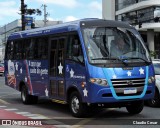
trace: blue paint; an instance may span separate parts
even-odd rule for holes
[[[133,99],[140,98],[144,97],[145,94],[147,89],[148,83],[148,73],[149,69],[147,65],[146,68],[145,72],[146,70],[146,75],[144,89],[142,94],[141,95],[131,96],[117,96],[111,81],[109,75],[108,76],[109,73],[107,69],[103,69],[103,71],[105,75],[109,85],[114,98],[119,100],[124,99]]]
[[[114,67],[111,62],[107,66],[104,64],[98,65],[90,63],[88,55],[88,51],[91,47],[90,43],[93,42],[88,39],[87,45],[85,45],[83,31],[82,33],[82,28],[86,26],[81,26],[83,21],[91,21],[90,24],[92,24],[94,19],[87,20],[83,20],[67,23],[56,25],[54,26],[18,32],[11,34],[8,39],[10,41],[18,39],[24,39],[26,38],[47,36],[52,38],[56,35],[63,33],[62,36],[67,36],[67,34],[73,32],[77,32],[79,37],[84,57],[84,63],[83,65],[75,61],[66,59],[63,66],[64,70],[64,77],[54,77],[50,75],[49,70],[49,60],[11,60],[14,64],[14,65],[18,64],[18,70],[15,71],[16,81],[16,85],[15,89],[19,90],[18,86],[19,82],[24,81],[28,87],[29,82],[32,86],[29,92],[33,95],[42,96],[46,97],[45,94],[45,88],[51,89],[53,85],[51,85],[51,81],[56,81],[56,90],[58,93],[58,81],[64,81],[64,88],[65,94],[63,98],[57,95],[51,97],[51,90],[49,90],[49,98],[53,98],[58,99],[67,100],[67,91],[71,88],[76,89],[79,93],[81,97],[83,102],[88,103],[103,103],[120,102],[126,100],[133,100],[138,99],[143,100],[152,98],[154,93],[154,83],[148,85],[148,80],[150,76],[154,76],[154,70],[152,65],[145,66],[144,61],[140,66],[134,65],[136,66],[129,66],[134,69],[130,70],[123,70],[124,67],[129,68],[121,62],[119,62],[120,66]],[[117,96],[117,95],[113,86],[111,80],[128,79],[137,79],[139,78],[145,79],[145,84],[142,92],[140,95],[128,96]],[[115,22],[106,21],[106,27],[116,27],[114,28],[122,27],[126,27],[129,29],[133,29],[133,31],[137,31],[130,26],[126,25],[122,23],[120,24],[114,21]],[[103,86],[96,83],[91,83],[90,80],[91,78],[106,79],[108,83],[108,86]],[[5,81],[8,85],[8,60],[5,60]],[[119,56],[119,59],[128,64],[130,63],[126,56],[122,55],[124,56]],[[85,89],[88,91],[87,96],[84,96],[82,82],[86,83],[85,84]],[[140,68],[143,68],[145,74],[140,74],[139,71]],[[102,94],[110,94],[110,96],[103,97]],[[128,76],[127,73],[128,71],[132,72],[131,76]],[[23,69],[23,74],[19,73],[20,69]],[[146,91],[151,91],[151,94],[146,94]],[[92,39],[91,34],[95,33],[91,33],[89,38]],[[9,70],[14,70],[11,66]],[[30,82],[26,81],[30,77]],[[104,20],[100,20],[100,23],[105,21]],[[39,68],[35,66],[41,65]],[[112,78],[115,74],[116,78]],[[14,85],[11,84],[11,87],[14,87]],[[102,24],[96,25],[94,26],[99,26]],[[68,33],[65,35],[66,31]],[[47,74],[46,72],[47,69]],[[123,88],[126,89],[128,88]]]

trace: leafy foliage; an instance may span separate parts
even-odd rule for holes
[[[21,13],[22,27],[22,31],[25,30],[25,23],[26,25],[25,20],[25,15],[31,15],[35,14],[40,15],[42,14],[41,10],[37,9],[28,9],[26,4],[24,4],[24,0],[21,0],[21,10],[20,8]],[[31,26],[35,27],[34,26],[33,23]]]
[[[24,6],[24,13],[27,15],[31,15],[35,14],[40,15],[42,14],[41,10],[37,9],[28,9],[26,3]]]
[[[152,57],[156,57],[157,53],[156,55],[156,51],[150,51],[150,56]]]

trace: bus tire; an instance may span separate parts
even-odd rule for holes
[[[79,93],[75,91],[76,92],[71,93],[70,98],[69,104],[70,110],[72,114],[74,117],[79,117],[77,118],[82,117],[86,116],[88,106],[87,108],[87,106],[84,102],[83,104],[80,96]]]
[[[135,101],[130,104],[131,105],[126,106],[127,111],[131,114],[139,114],[143,109],[144,105],[144,101]]]
[[[37,104],[38,100],[38,96],[31,96],[31,103],[33,104]]]
[[[29,95],[28,90],[28,88],[24,85],[22,86],[21,95],[21,99],[24,104],[34,104],[38,102],[38,97],[36,96]]]
[[[154,98],[146,101],[148,106],[152,107],[156,107],[160,106],[160,95],[158,89],[156,89],[155,92]]]

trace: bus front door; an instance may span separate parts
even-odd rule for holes
[[[64,50],[66,38],[64,37],[65,38],[60,37],[62,38],[54,38],[50,39],[50,67],[49,65],[50,72],[49,70],[50,74],[50,79],[49,77],[50,85],[50,92],[49,94],[52,99],[60,100],[64,100],[65,98],[65,91],[64,68],[65,68],[64,63]]]

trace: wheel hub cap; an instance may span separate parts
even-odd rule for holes
[[[73,112],[76,113],[78,112],[79,108],[79,101],[77,97],[74,97],[71,104]]]

